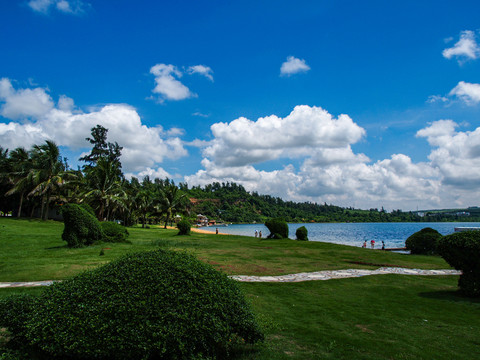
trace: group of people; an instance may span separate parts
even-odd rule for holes
[[[375,240],[372,239],[370,242],[371,249],[374,249],[375,247]],[[362,248],[366,248],[367,246],[367,241],[365,240],[362,246]],[[382,243],[382,248],[380,249],[385,250],[385,244],[383,240]]]
[[[255,230],[255,238],[259,237],[257,238],[262,238],[262,232],[260,231]]]

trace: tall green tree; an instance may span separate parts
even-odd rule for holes
[[[113,143],[107,142],[107,137],[108,129],[107,129],[100,125],[96,125],[95,127],[91,128],[91,137],[85,138],[89,143],[93,145],[91,152],[87,155],[78,160],[83,161],[89,163],[85,166],[90,167],[95,166],[100,158],[104,157],[111,161],[116,162],[119,168],[121,169],[121,165],[120,158],[123,147],[119,146],[117,142]]]

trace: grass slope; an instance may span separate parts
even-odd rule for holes
[[[293,283],[239,283],[255,310],[267,336],[265,343],[239,352],[235,358],[243,360],[308,359],[472,359],[477,357],[480,344],[480,301],[457,296],[457,276],[439,277],[381,275],[359,278]],[[375,268],[381,265],[391,265],[421,268],[449,268],[439,257],[411,256],[331,244],[285,240],[260,240],[248,237],[195,234],[188,236],[177,236],[175,230],[129,228],[131,244],[106,244],[80,249],[68,249],[60,237],[63,227],[62,223],[7,219],[0,219],[0,281],[20,281],[50,279],[61,279],[101,264],[128,252],[153,250],[159,246],[186,250],[230,274],[280,274],[304,271],[353,268]],[[42,288],[0,289],[0,297],[23,293],[40,294]],[[108,247],[103,257],[98,255],[102,248]]]

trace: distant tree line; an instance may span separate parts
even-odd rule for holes
[[[141,181],[134,177],[129,180],[124,177],[120,160],[122,146],[107,141],[108,129],[98,125],[91,129],[91,137],[86,139],[92,146],[90,153],[79,159],[86,164],[75,170],[70,168],[66,158],[61,158],[58,146],[53,142],[48,140],[43,144],[34,146],[28,150],[21,147],[11,150],[0,147],[0,213],[22,217],[39,217],[47,220],[52,214],[52,210],[58,211],[65,203],[76,203],[91,207],[99,220],[120,220],[126,225],[137,223],[146,224],[163,222],[165,226],[173,221],[174,217],[179,214],[195,223],[197,214],[202,214],[213,220],[240,223],[259,223],[271,218],[282,218],[289,222],[395,222],[480,221],[480,209],[466,213],[447,211],[428,212],[423,217],[414,212],[405,212],[398,210],[388,212],[382,208],[365,210],[308,202],[299,203],[255,192],[249,192],[241,185],[231,182],[222,183],[216,182],[203,186],[190,187],[185,183],[176,184],[170,179],[151,179],[147,176]]]
[[[99,220],[118,220],[129,226],[139,221],[144,224],[148,221],[165,222],[165,226],[172,221],[174,215],[187,209],[188,201],[173,181],[145,178],[140,182],[136,177],[128,181],[124,176],[120,159],[122,147],[115,143],[107,142],[107,129],[98,125],[91,129],[92,136],[85,139],[92,144],[92,151],[80,159],[86,165],[76,170],[70,169],[66,159],[61,158],[58,146],[54,142],[47,140],[43,145],[34,145],[30,150],[20,147],[11,151],[0,147],[0,212],[5,215],[10,214],[19,217],[39,217],[45,220],[53,216],[52,208],[57,211],[66,203],[76,203],[91,207]]]

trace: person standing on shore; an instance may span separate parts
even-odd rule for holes
[[[255,238],[259,237],[258,236],[258,232],[259,231],[255,230]]]
[[[382,250],[385,250],[385,244],[383,240],[382,243]]]
[[[260,240],[262,237],[262,233],[263,232],[259,231],[259,236]]]
[[[362,248],[366,248],[367,246],[367,241],[365,240],[362,246]]]
[[[370,244],[371,242],[371,249],[374,249],[375,245],[375,240],[371,240]]]

